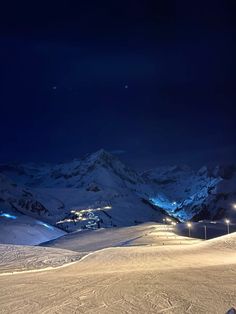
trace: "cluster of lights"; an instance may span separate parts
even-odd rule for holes
[[[227,226],[227,232],[229,235],[230,231],[229,228],[230,224],[230,220],[226,218],[225,221],[225,222]],[[186,224],[188,228],[189,232],[189,236],[190,238],[191,230],[190,232],[192,225],[190,222],[186,222],[188,223]],[[207,225],[204,226],[205,232],[205,241],[207,238]]]
[[[163,222],[165,223],[169,222],[168,223],[174,226],[178,223],[171,220],[171,219],[167,217],[168,218],[163,218]]]
[[[163,223],[168,223],[174,226],[178,223],[173,221],[169,218],[163,218]],[[230,225],[231,221],[227,218],[224,220],[227,226],[227,232],[229,235],[230,231]],[[191,236],[191,232],[192,224],[191,222],[187,222],[186,225],[188,229],[189,234],[189,238]],[[204,226],[205,232],[205,241],[207,238],[207,225]],[[235,203],[231,205],[234,207],[232,208],[236,209],[236,203]],[[211,223],[213,223],[212,221]]]
[[[78,210],[72,210],[69,212],[75,216],[75,218],[67,218],[63,220],[57,222],[57,224],[71,223],[72,222],[74,223],[82,221],[88,221],[88,225],[85,226],[87,227],[91,227],[92,225],[96,225],[96,223],[100,221],[99,217],[94,214],[94,213],[98,211],[107,210],[112,208],[112,207],[107,205],[103,207],[91,208],[84,209]]]
[[[67,223],[74,222],[75,222],[75,219],[66,219],[59,221],[55,224],[61,224],[66,223],[69,222]]]

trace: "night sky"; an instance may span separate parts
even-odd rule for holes
[[[234,34],[236,30],[235,17],[235,1],[180,1],[157,1],[139,0],[128,1],[68,1],[47,1],[45,7],[42,2],[32,1],[29,6],[20,1],[15,4],[11,2],[0,9],[0,103],[1,109],[0,138],[0,162],[16,161],[59,162],[81,157],[85,154],[103,148],[116,154],[122,159],[138,169],[170,164],[187,164],[197,167],[205,164],[234,162],[236,156],[235,143],[236,126],[235,93],[236,54]]]

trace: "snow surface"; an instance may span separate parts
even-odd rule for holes
[[[91,231],[75,232],[51,241],[41,244],[42,246],[46,246],[58,248],[63,248],[80,252],[88,252],[102,249],[110,247],[123,246],[147,246],[153,245],[157,246],[170,245],[188,245],[202,241],[200,240],[182,236],[174,233],[174,227],[170,225],[157,224],[151,223],[146,223],[138,226],[135,226],[123,228],[118,228],[100,229]]]
[[[12,210],[7,207],[7,210],[0,210],[0,244],[7,244],[30,245],[34,245],[60,237],[66,234],[65,232],[51,225],[44,222],[22,214],[16,211]]]
[[[97,222],[98,220],[101,227],[123,226],[127,226],[149,221],[162,221],[163,213],[149,204],[147,196],[151,188],[147,184],[145,179],[135,171],[124,165],[121,161],[104,150],[101,150],[80,160],[75,160],[71,162],[55,165],[40,164],[8,165],[0,165],[0,202],[3,209],[7,206],[20,212],[39,219],[54,225],[66,231],[74,231],[80,229],[87,228],[89,224],[98,227]],[[75,215],[70,212],[73,211],[87,210],[93,208],[95,219],[90,218],[81,220],[76,219]],[[104,210],[105,207],[111,208]]]
[[[69,232],[88,229],[130,226],[152,221],[161,222],[166,215],[170,215],[182,221],[192,220],[197,221],[205,219],[218,221],[229,217],[232,221],[236,219],[236,211],[233,207],[236,203],[236,167],[232,166],[203,167],[199,170],[195,171],[186,166],[178,166],[157,168],[140,174],[123,164],[118,158],[103,150],[99,150],[95,153],[88,155],[81,159],[76,159],[70,162],[55,165],[45,164],[0,164],[0,216],[2,211],[7,214],[10,210],[16,213],[21,213],[40,220],[45,223]]]
[[[181,314],[186,313],[199,314],[203,313],[216,314],[225,313],[236,304],[236,284],[235,280],[236,272],[236,233],[191,245],[183,245],[191,239],[182,238],[182,245],[160,245],[160,238],[167,240],[169,236],[174,240],[176,236],[166,225],[148,224],[143,226],[137,226],[137,234],[152,233],[140,242],[134,242],[134,246],[109,247],[86,255],[79,261],[66,267],[35,273],[22,273],[15,275],[0,276],[0,296],[1,312],[6,313],[174,313]],[[130,240],[134,235],[129,228],[123,228],[123,236],[127,232],[126,239]],[[103,233],[101,236],[104,242],[109,241],[111,234]],[[117,244],[117,235],[115,235],[113,244]],[[87,248],[91,248],[90,239]],[[38,246],[35,250],[42,249]],[[86,249],[85,239],[83,241]]]
[[[25,271],[45,268],[48,267],[57,267],[62,265],[68,263],[78,260],[84,255],[67,250],[57,249],[42,247],[37,247],[18,245],[6,245],[0,244],[0,277],[2,273],[3,274],[12,272]]]
[[[146,180],[151,180],[153,184],[153,188],[156,192],[150,198],[152,203],[165,210],[173,216],[178,218],[183,221],[194,219],[196,221],[204,219],[219,220],[226,218],[236,219],[236,212],[233,207],[233,204],[236,204],[236,166],[229,166],[203,167],[197,171],[195,171],[186,166],[181,166],[163,167],[150,170],[144,173],[143,176]]]

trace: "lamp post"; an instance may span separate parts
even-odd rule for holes
[[[227,224],[227,229],[228,235],[230,232],[229,228],[230,222],[230,220],[229,219],[225,219],[225,223]]]
[[[189,233],[189,237],[191,237],[191,228],[192,224],[189,222],[188,221],[187,225]]]

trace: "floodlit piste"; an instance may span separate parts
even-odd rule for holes
[[[156,1],[152,0],[100,1],[59,1],[44,1],[2,1],[0,12],[0,102],[1,106],[0,147],[0,314],[143,314],[236,314],[236,237],[235,62],[235,1]]]

